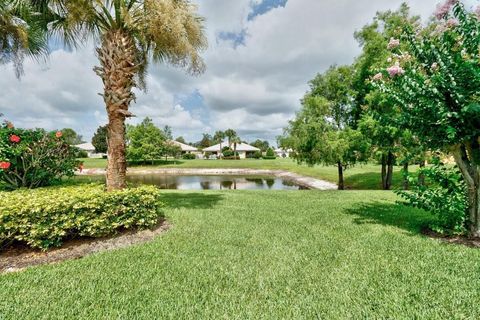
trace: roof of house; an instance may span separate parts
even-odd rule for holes
[[[95,148],[92,143],[83,143],[81,144],[80,144],[73,146],[81,150],[88,151],[95,151]]]
[[[260,149],[245,143],[237,143],[236,150],[236,151],[240,152],[249,151],[260,151]],[[210,147],[203,149],[204,152],[217,152],[221,151],[220,144],[217,144]],[[228,146],[228,143],[224,142],[221,145],[223,149],[226,146]],[[233,148],[233,143],[232,145],[232,150]]]
[[[176,141],[170,141],[174,144],[181,147],[182,151],[191,152],[198,151],[198,149],[189,145]]]

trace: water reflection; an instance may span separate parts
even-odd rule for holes
[[[298,185],[291,181],[280,178],[268,176],[233,176],[229,175],[221,176],[205,176],[183,175],[150,174],[146,175],[131,175],[127,177],[128,182],[135,184],[142,184],[155,185],[162,189],[195,190],[303,190],[308,188]]]

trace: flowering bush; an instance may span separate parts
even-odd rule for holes
[[[73,175],[78,163],[75,158],[75,149],[64,142],[60,134],[56,133],[48,133],[41,129],[27,130],[15,128],[13,124],[9,122],[5,122],[0,127],[0,185],[9,189],[16,189],[22,187],[32,188],[49,185],[63,177]]]
[[[94,184],[65,187],[55,187],[41,188],[34,190],[19,190],[11,192],[0,192],[0,247],[9,245],[15,242],[23,243],[35,248],[47,249],[51,247],[60,246],[65,239],[79,236],[88,237],[99,237],[112,234],[122,229],[138,228],[142,229],[151,227],[156,225],[163,214],[161,209],[163,205],[160,201],[160,192],[156,187],[148,186],[106,193],[103,186]]]

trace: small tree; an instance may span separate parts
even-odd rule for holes
[[[107,135],[107,125],[103,126],[100,126],[97,130],[93,137],[91,142],[95,148],[96,153],[106,153],[108,148]]]
[[[408,45],[409,52],[400,51],[400,40],[392,39],[389,46],[393,51],[391,66],[376,76],[376,85],[392,99],[402,112],[397,125],[409,128],[428,148],[450,150],[468,188],[468,227],[472,236],[480,236],[480,55],[479,51],[480,41],[480,24],[479,17],[465,9],[461,2],[454,0],[450,0],[438,7],[435,15],[438,20],[424,29],[406,26],[402,37]]]
[[[69,128],[65,128],[59,131],[61,131],[62,132],[64,141],[70,145],[77,145],[83,143],[83,139],[82,136],[77,134],[74,129]]]
[[[166,143],[166,139],[162,130],[155,126],[151,119],[147,117],[138,125],[127,125],[127,141],[128,145],[127,150],[127,159],[137,161],[139,160],[152,162],[162,156],[162,152]]]

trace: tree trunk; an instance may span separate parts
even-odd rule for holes
[[[409,164],[407,160],[403,165],[403,176],[404,174],[403,183],[403,189],[405,190],[409,190],[409,182],[408,178],[409,170]]]
[[[382,154],[381,163],[381,171],[382,189],[386,190],[386,184],[387,168],[387,160],[385,154]]]
[[[343,166],[341,162],[339,162],[337,163],[338,171],[338,190],[344,190],[345,188],[344,181]]]
[[[418,176],[418,184],[422,186],[426,185],[425,184],[425,176],[421,171]],[[421,160],[419,166],[420,169],[424,169],[426,164],[426,162],[425,160]]]
[[[138,70],[139,64],[137,59],[135,43],[129,35],[122,31],[118,30],[114,30],[105,34],[102,38],[101,46],[97,50],[97,55],[100,62],[100,67],[95,67],[94,70],[102,79],[104,86],[104,92],[102,95],[104,99],[108,116],[108,163],[106,180],[108,191],[119,190],[126,187],[126,157],[125,153],[126,149],[125,136],[125,118],[133,116],[128,110],[130,104],[135,98],[132,89],[135,85],[134,77]]]
[[[393,170],[394,162],[395,158],[392,152],[389,152],[387,158],[387,175],[385,180],[385,186],[384,190],[390,190],[392,185],[393,177]]]
[[[480,237],[480,161],[478,141],[473,140],[473,142],[455,146],[453,149],[453,153],[455,161],[461,172],[467,186],[468,202],[468,227],[470,236],[476,237]]]

